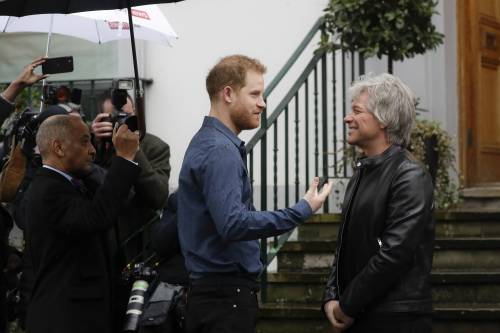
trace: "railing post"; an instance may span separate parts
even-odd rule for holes
[[[319,150],[318,143],[318,122],[319,124],[318,117],[318,83],[317,64],[314,68],[314,162],[315,160],[314,167],[315,165],[314,172],[314,176],[318,176],[319,174]]]
[[[365,60],[363,54],[359,53],[358,54],[358,70],[359,76],[364,75],[365,73]]]
[[[322,148],[323,152],[322,157],[322,177],[328,177],[328,129],[327,96],[327,60],[326,53],[321,57],[322,81],[322,137]],[[323,212],[329,212],[329,203],[327,199],[323,206]]]
[[[289,205],[289,126],[288,105],[285,109],[285,155],[285,188],[285,206],[288,207]]]
[[[333,121],[333,130],[332,134],[333,138],[333,153],[334,159],[333,163],[334,167],[333,173],[333,177],[337,177],[338,175],[337,142],[337,113],[336,102],[337,104],[336,95],[337,95],[336,88],[336,53],[332,52],[332,99],[332,104],[333,113],[332,111]]]
[[[295,202],[298,202],[300,197],[300,187],[299,164],[299,98],[298,91],[295,95]]]
[[[274,133],[273,142],[273,209],[276,210],[278,209],[278,170],[277,166],[278,160],[278,120],[275,120],[273,126]]]
[[[263,211],[267,210],[267,135],[264,131],[264,134],[261,139],[261,205],[260,210]],[[261,302],[264,303],[267,301],[267,238],[261,238],[261,259],[263,263],[263,271],[261,275]],[[261,115],[261,128],[265,131],[267,130],[267,109],[264,109]]]
[[[305,83],[305,112],[304,116],[305,120],[305,171],[305,180],[306,188],[307,190],[307,185],[310,181],[309,162],[309,111],[309,80],[310,79],[306,78]]]
[[[342,111],[343,119],[345,119],[347,112],[346,105],[347,101],[346,90],[346,86],[345,63],[345,53],[342,49],[341,55],[342,55],[342,96],[343,100],[342,105]],[[347,178],[347,164],[348,160],[346,155],[347,147],[347,138],[346,125],[342,126],[343,140],[343,150],[342,154],[343,162],[343,174],[344,178]]]

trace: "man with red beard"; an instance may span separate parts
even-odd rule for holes
[[[315,178],[304,198],[292,207],[277,211],[256,212],[252,202],[252,190],[246,166],[246,151],[244,142],[237,137],[241,131],[258,127],[261,114],[266,105],[263,97],[265,68],[258,60],[240,55],[224,57],[212,68],[207,77],[206,84],[211,103],[210,113],[204,120],[202,127],[193,138],[185,155],[179,178],[178,201],[178,222],[179,238],[190,280],[186,320],[187,332],[254,332],[258,308],[257,297],[257,279],[262,270],[259,239],[278,235],[290,230],[302,223],[321,207],[331,190],[332,184],[326,184],[318,194],[319,179]]]

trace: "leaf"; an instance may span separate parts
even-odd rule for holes
[[[343,40],[341,47],[345,50],[367,51],[367,56],[375,55],[380,56],[391,53],[394,59],[401,59],[423,53],[427,50],[434,49],[443,42],[444,35],[436,31],[431,19],[438,1],[428,0],[386,0],[382,1],[364,0],[330,0],[325,12],[325,16],[328,20],[328,26],[327,33],[334,35],[341,35]],[[330,39],[330,43],[334,42]]]

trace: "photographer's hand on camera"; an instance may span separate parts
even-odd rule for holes
[[[25,87],[33,85],[35,83],[48,77],[48,75],[38,74],[34,73],[34,69],[46,61],[44,57],[41,57],[24,67],[23,71],[20,74],[7,88],[3,93],[2,91],[2,97],[9,102],[13,103],[18,94],[22,91]]]
[[[131,132],[128,128],[128,126],[124,124],[116,128],[113,132],[112,141],[116,151],[116,155],[126,159],[132,161],[134,160],[135,156],[139,149],[139,131]]]
[[[96,117],[92,123],[91,128],[91,130],[95,137],[95,139],[100,140],[112,137],[113,131],[112,123],[105,120],[109,119],[109,114],[105,113],[101,113],[96,116]]]

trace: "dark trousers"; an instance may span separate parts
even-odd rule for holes
[[[250,333],[254,333],[257,320],[258,307],[256,282],[244,279],[223,277],[219,278],[204,279],[191,283],[190,289],[188,293],[186,316],[186,333],[223,333],[227,332]]]
[[[345,333],[432,333],[432,315],[421,315],[417,314],[413,315],[409,314],[401,315],[397,314],[391,315],[385,314],[377,316],[373,315],[366,318],[361,317],[355,320],[353,324]]]

